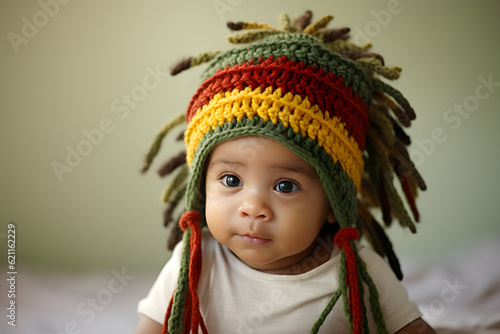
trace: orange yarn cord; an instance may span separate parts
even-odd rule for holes
[[[194,210],[183,213],[179,222],[181,229],[185,231],[189,227],[192,232],[190,240],[190,253],[189,276],[189,286],[188,295],[186,301],[186,312],[184,328],[184,333],[188,333],[191,331],[198,334],[198,328],[201,326],[203,333],[208,333],[199,309],[199,300],[196,292],[201,272],[202,261],[201,242],[201,231],[199,225],[201,217],[200,213]]]
[[[166,314],[164,322],[164,325],[162,330],[162,334],[169,334],[168,331],[168,320],[170,317],[172,309],[173,303],[173,293],[169,303]]]
[[[357,271],[357,264],[355,255],[351,245],[351,240],[357,240],[360,235],[359,231],[355,228],[351,227],[346,227],[339,230],[335,235],[334,240],[334,244],[338,247],[344,250],[347,268],[346,284],[348,288],[349,311],[353,319],[353,333],[355,334],[362,333],[362,304],[359,289],[359,283]]]

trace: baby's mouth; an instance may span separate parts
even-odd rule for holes
[[[244,234],[246,235],[239,235],[239,237],[245,242],[254,245],[263,245],[271,241],[271,239],[268,239],[255,236],[252,236],[248,234]]]

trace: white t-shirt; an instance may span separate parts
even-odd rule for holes
[[[250,268],[243,263],[226,247],[217,242],[207,229],[202,229],[202,269],[198,289],[200,304],[200,310],[209,333],[226,334],[245,333],[296,333],[301,334],[308,333],[338,288],[340,251],[335,249],[327,262],[305,273],[296,275],[285,275],[269,274]],[[369,248],[358,246],[359,255],[365,260],[368,270],[379,291],[379,300],[389,333],[393,333],[422,316],[416,304],[409,301],[407,291],[397,279],[385,261]],[[159,274],[147,297],[138,303],[138,312],[162,324],[172,294],[176,287],[182,248],[182,241],[175,248],[170,259]],[[348,325],[341,296],[318,333],[348,333]],[[376,333],[376,327],[373,321],[370,309],[368,287],[364,284],[365,304],[367,309],[370,333]]]

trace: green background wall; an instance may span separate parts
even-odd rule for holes
[[[388,66],[403,66],[402,76],[394,85],[406,94],[417,112],[417,120],[409,131],[414,141],[411,151],[430,189],[419,197],[422,218],[417,235],[412,235],[396,225],[390,231],[396,251],[403,255],[419,253],[426,257],[452,252],[482,238],[499,237],[500,169],[500,67],[500,2],[496,1],[294,1],[228,0],[206,1],[73,1],[55,6],[48,1],[0,1],[0,244],[5,255],[7,223],[17,223],[18,266],[84,270],[124,266],[136,270],[158,270],[169,256],[165,249],[166,231],[162,226],[160,194],[167,181],[153,173],[163,160],[181,149],[170,137],[149,174],[140,174],[143,158],[155,134],[168,119],[184,111],[197,85],[201,67],[172,78],[161,75],[145,83],[150,90],[140,90],[150,72],[166,72],[179,59],[209,50],[228,49],[226,21],[244,20],[277,23],[277,14],[284,11],[295,17],[310,8],[317,18],[330,12],[336,17],[329,27],[351,26],[354,41],[374,43],[372,50],[383,55]],[[78,149],[88,154],[80,159],[70,158],[71,167],[66,161],[69,151]],[[69,168],[58,176],[53,167],[55,161]],[[85,144],[89,133],[94,135],[91,147]],[[486,88],[483,80],[494,82]]]

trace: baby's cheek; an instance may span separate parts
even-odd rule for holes
[[[206,203],[205,208],[205,213],[207,224],[213,224],[221,221],[227,219],[229,207],[222,197],[218,196],[211,196],[207,193]]]
[[[209,197],[212,197],[217,196],[217,192],[218,188],[216,182],[207,182],[205,185],[205,193],[207,197],[207,201]]]
[[[217,209],[217,205],[215,205],[214,201],[207,198],[205,206],[205,213],[206,219],[208,224],[209,220],[213,219],[214,216],[217,215],[218,210]]]

